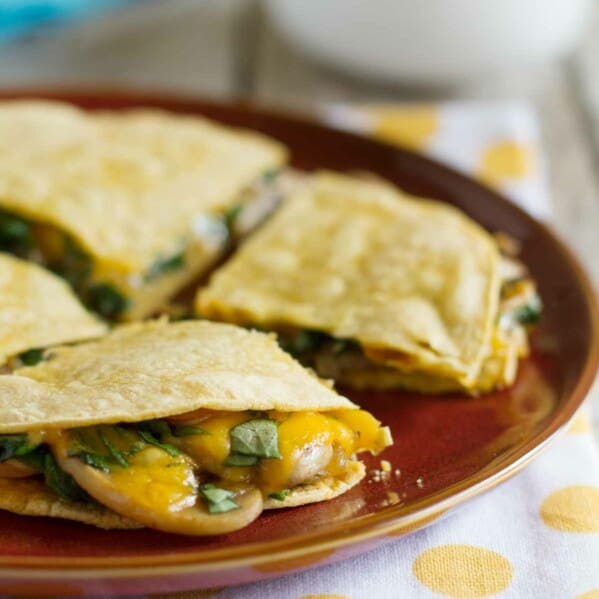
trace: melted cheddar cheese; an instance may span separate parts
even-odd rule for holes
[[[150,447],[133,456],[129,467],[115,470],[111,472],[111,481],[117,494],[124,493],[129,495],[136,501],[150,509],[160,511],[176,511],[195,504],[197,497],[197,486],[192,461],[184,457],[174,459],[159,449]]]
[[[341,451],[340,457],[346,458],[353,453],[355,434],[351,429],[339,421],[322,413],[312,412],[299,412],[283,415],[279,425],[279,447],[282,459],[264,461],[261,466],[260,479],[260,487],[266,495],[288,487],[293,471],[297,467],[305,452],[314,446],[333,447],[337,445]],[[321,474],[329,474],[329,467],[334,469],[335,457],[331,456]]]
[[[87,470],[80,462],[97,470],[104,470],[110,486],[109,497],[103,496],[103,502],[108,505],[120,505],[122,497],[144,509],[160,513],[177,511],[194,505],[197,500],[197,484],[195,476],[195,464],[185,455],[173,456],[157,447],[150,445],[141,446],[135,434],[119,427],[104,426],[63,432],[50,436],[50,445],[59,461],[70,460],[71,470],[75,468],[79,484],[85,488],[89,476],[97,473]],[[122,464],[110,464],[97,461],[93,467],[87,454],[81,452],[82,443],[87,450],[96,451],[98,456],[109,446],[125,460]]]
[[[176,443],[186,454],[192,457],[199,468],[221,477],[232,482],[248,482],[251,478],[251,468],[241,467],[226,467],[224,464],[231,451],[231,445],[229,432],[235,426],[252,418],[248,412],[224,412],[199,420],[194,416],[191,421],[207,433],[182,438],[178,440],[171,437],[169,441]]]
[[[59,467],[97,502],[124,517],[162,530],[187,534],[215,534],[240,528],[256,518],[263,509],[263,501],[273,494],[285,496],[293,488],[327,479],[344,478],[355,453],[361,451],[377,453],[390,444],[389,433],[373,416],[361,410],[279,412],[235,412],[199,410],[164,420],[148,421],[136,424],[105,425],[30,434],[28,444],[48,448]],[[18,458],[4,464],[7,476],[27,476],[26,470],[14,472],[9,462],[19,465]],[[231,457],[242,458],[240,466],[232,465]],[[240,441],[240,428],[244,431],[244,440]]]
[[[199,426],[206,433],[178,439],[171,436],[169,440],[177,445],[197,463],[199,467],[229,482],[249,482],[259,487],[264,496],[289,487],[289,480],[302,455],[309,448],[319,445],[336,449],[331,458],[318,471],[318,475],[338,475],[348,458],[359,451],[381,452],[390,442],[388,432],[372,415],[362,410],[344,410],[332,412],[267,412],[266,416],[278,424],[278,446],[281,457],[277,459],[262,459],[258,467],[226,467],[225,462],[231,451],[230,430],[238,424],[251,420],[257,416],[247,412],[232,413],[228,412],[214,413],[203,410],[200,414],[194,413],[187,418],[178,416],[177,423],[187,423]]]

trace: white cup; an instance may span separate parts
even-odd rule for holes
[[[447,84],[496,71],[532,65],[562,56],[573,49],[592,13],[593,0],[265,0],[271,19],[291,43],[316,59],[358,75],[393,82],[405,82],[425,84]]]

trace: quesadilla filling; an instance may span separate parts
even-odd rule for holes
[[[360,410],[343,410],[327,412],[233,412],[201,410],[164,419],[128,424],[105,425],[0,436],[0,478],[43,476],[46,485],[65,501],[95,502],[135,522],[164,531],[192,535],[222,534],[239,529],[256,519],[265,507],[284,507],[286,498],[303,487],[332,480],[343,480],[355,454],[364,451],[378,453],[391,443],[389,431],[367,412]]]
[[[278,334],[280,346],[305,365],[314,369],[322,376],[359,388],[386,388],[403,387],[417,391],[439,393],[465,390],[456,380],[422,373],[416,370],[393,368],[377,361],[377,356],[362,348],[358,342],[348,339],[338,339],[319,331],[309,330],[284,330]],[[492,336],[489,352],[484,361],[479,375],[472,388],[465,389],[473,394],[507,387],[514,382],[517,372],[518,360],[528,354],[528,329],[539,322],[542,310],[542,304],[534,283],[521,263],[507,256],[502,256],[502,281],[498,314]]]
[[[9,374],[19,368],[26,366],[33,366],[44,360],[44,354],[45,350],[41,348],[34,348],[9,357],[4,364],[0,365],[0,374]]]
[[[460,391],[475,394],[507,386],[514,380],[518,359],[527,353],[527,335],[523,322],[530,323],[539,313],[540,303],[528,274],[503,273],[502,261],[507,263],[518,251],[518,242],[504,235],[501,242],[457,209],[435,201],[409,197],[389,183],[318,171],[310,178],[232,258],[212,275],[209,284],[198,290],[195,307],[199,316],[278,332],[284,348],[325,377],[359,388],[403,388],[429,393]]]
[[[71,285],[87,306],[106,319],[118,319],[145,296],[155,290],[160,292],[165,280],[183,279],[182,284],[193,274],[208,260],[208,266],[222,255],[230,244],[251,231],[272,211],[282,196],[286,178],[279,176],[279,171],[268,171],[257,181],[242,192],[237,203],[231,208],[219,213],[198,215],[191,225],[191,232],[177,241],[176,246],[172,251],[160,256],[142,273],[123,273],[96,262],[93,257],[80,246],[72,236],[47,223],[36,222],[13,213],[0,210],[0,250],[42,265],[65,279]]]

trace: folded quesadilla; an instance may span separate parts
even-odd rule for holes
[[[225,127],[200,117],[176,115],[148,109],[123,112],[85,112],[73,106],[54,102],[0,101],[0,250],[41,263],[66,278],[88,306],[106,318],[132,320],[154,313],[185,284],[208,269],[222,255],[230,236],[230,223],[244,205],[262,205],[266,212],[272,207],[264,192],[277,184],[275,174],[285,161],[286,152],[280,144],[259,134]]]
[[[391,443],[389,432],[374,417],[343,397],[281,350],[272,336],[226,324],[195,321],[171,323],[161,320],[121,326],[98,341],[50,350],[49,359],[0,378],[0,508],[23,514],[67,518],[107,528],[131,528],[144,526],[187,535],[209,535],[231,532],[249,524],[265,509],[296,506],[332,498],[348,490],[364,477],[364,466],[354,456],[361,451],[380,452]]]
[[[283,206],[226,264],[214,273],[208,286],[198,292],[196,307],[201,316],[277,331],[284,347],[322,375],[356,387],[394,388],[401,387],[426,392],[465,390],[473,394],[513,383],[519,358],[528,352],[525,324],[539,316],[540,303],[532,282],[513,258],[503,257],[495,239],[463,213],[447,204],[405,196],[390,184],[324,172],[311,177],[311,181],[286,198]]]
[[[6,364],[12,368],[25,364],[31,364],[40,359],[45,347],[97,337],[106,332],[106,325],[88,312],[79,302],[68,285],[60,278],[39,266],[16,258],[7,254],[0,253],[0,367]]]

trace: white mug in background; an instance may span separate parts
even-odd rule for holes
[[[386,81],[436,85],[450,84],[475,76],[522,66],[529,66],[563,56],[573,49],[592,16],[594,0],[265,0],[272,21],[294,46],[317,59],[357,75]]]

